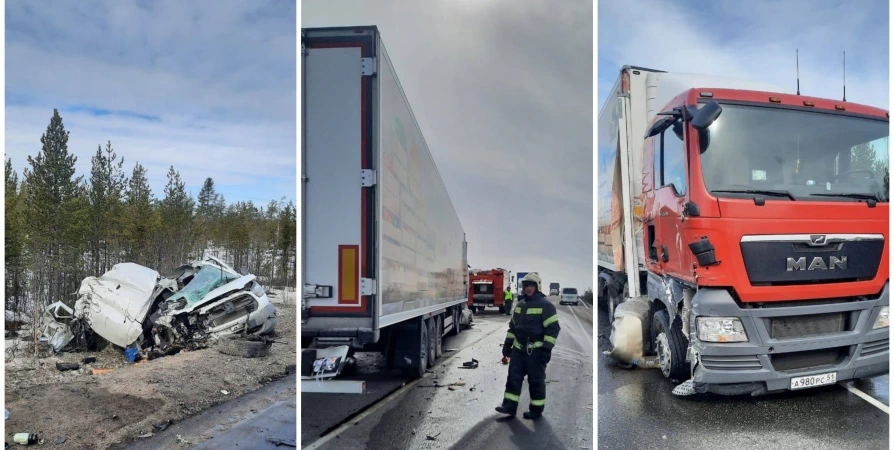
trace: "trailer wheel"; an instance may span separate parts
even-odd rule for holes
[[[672,381],[684,381],[689,379],[690,368],[685,359],[686,345],[685,339],[681,332],[680,319],[675,317],[673,324],[669,324],[669,316],[666,310],[662,309],[654,312],[652,325],[654,340],[653,348],[655,348],[659,361],[659,366],[664,377]]]
[[[460,332],[461,307],[457,306],[453,308],[453,326],[450,332],[450,336],[457,336]]]
[[[416,319],[418,320],[415,332],[418,345],[414,350],[417,355],[411,367],[401,367],[401,371],[404,376],[413,379],[417,379],[423,377],[427,368],[428,363],[429,345],[428,329],[427,322],[422,319]]]
[[[432,318],[426,319],[426,325],[428,329],[428,360],[427,362],[429,367],[434,366],[436,358],[436,352],[435,321],[434,317],[430,317]]]
[[[435,317],[435,323],[434,327],[435,331],[435,354],[436,358],[440,358],[442,355],[442,345],[444,329],[443,324],[443,316],[440,315]]]

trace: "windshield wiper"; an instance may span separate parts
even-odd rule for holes
[[[752,194],[769,196],[782,197],[786,197],[792,200],[796,200],[790,192],[783,190],[714,190],[710,192],[719,193],[729,193],[748,194]]]
[[[834,197],[851,198],[865,200],[870,200],[881,201],[877,195],[869,193],[813,193],[812,196]]]

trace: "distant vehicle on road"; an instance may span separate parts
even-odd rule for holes
[[[559,295],[560,289],[560,284],[558,283],[550,283],[549,290],[549,295]]]
[[[577,305],[580,303],[580,299],[577,288],[564,288],[561,294],[559,304],[572,304]]]

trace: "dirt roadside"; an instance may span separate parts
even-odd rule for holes
[[[157,432],[154,426],[169,421],[176,422],[251,391],[295,371],[296,350],[296,306],[276,304],[278,321],[275,339],[289,344],[274,344],[265,358],[241,358],[224,355],[212,348],[178,354],[135,364],[125,364],[123,353],[107,350],[96,354],[70,353],[58,358],[44,358],[39,369],[21,370],[26,367],[34,367],[33,360],[27,365],[18,360],[15,368],[7,364],[5,399],[10,416],[5,422],[6,433],[5,440],[12,445],[13,434],[20,432],[37,433],[44,442],[43,447],[71,449],[95,449],[138,439],[140,435]],[[102,375],[90,375],[87,370],[64,372],[56,371],[55,362],[78,362],[86,356],[95,356],[98,360],[89,367],[114,369]]]

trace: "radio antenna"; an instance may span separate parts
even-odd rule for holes
[[[844,50],[843,53],[843,101],[846,102],[846,55]]]
[[[797,87],[797,91],[796,95],[800,95],[800,90],[799,69],[799,64],[798,49],[796,49],[796,71]]]

